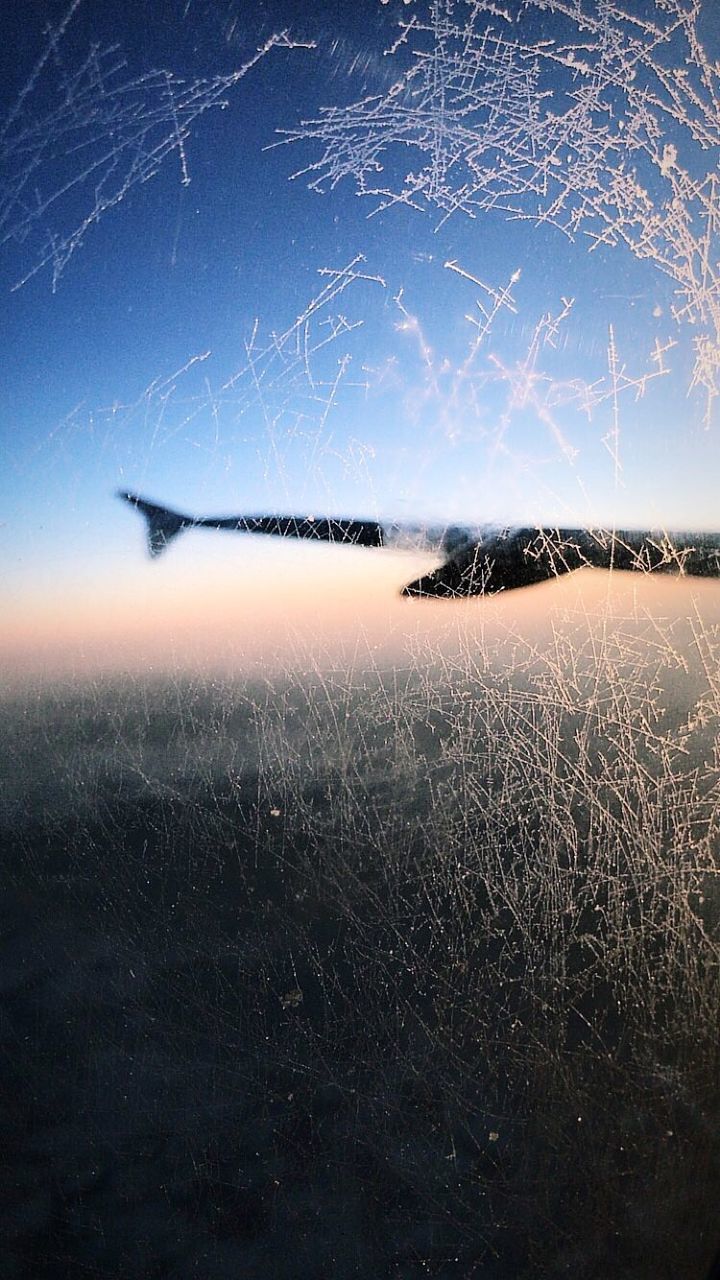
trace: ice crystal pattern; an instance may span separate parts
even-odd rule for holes
[[[134,186],[154,178],[167,158],[175,156],[183,185],[191,181],[185,148],[194,125],[207,110],[228,106],[228,94],[258,61],[275,47],[295,47],[287,32],[275,33],[239,68],[230,73],[189,81],[163,69],[135,76],[130,71],[120,47],[92,44],[84,58],[64,57],[64,36],[81,0],[74,0],[57,28],[48,28],[44,50],[0,128],[0,247],[13,241],[26,247],[28,265],[13,286],[18,288],[43,269],[50,268],[54,290],[71,257],[84,241],[87,232],[123,200]]]
[[[435,0],[421,16],[420,7],[399,23],[399,36],[387,53],[401,64],[400,76],[388,92],[323,112],[286,134],[283,141],[319,142],[323,153],[302,170],[317,190],[328,190],[349,176],[360,192],[375,199],[374,213],[394,204],[441,211],[441,222],[457,213],[476,217],[497,210],[507,216],[553,225],[571,237],[587,236],[592,248],[622,246],[669,277],[675,287],[674,320],[691,327],[694,349],[692,384],[707,396],[707,420],[720,387],[720,281],[718,273],[718,145],[720,141],[720,65],[707,54],[699,34],[701,0],[653,0],[635,14],[611,0],[514,0],[500,7],[489,0]],[[417,156],[417,164],[408,169],[407,156]]]
[[[92,424],[114,441],[132,438],[131,428],[143,422],[149,456],[169,450],[201,452],[209,467],[232,468],[237,447],[250,447],[266,481],[272,484],[281,502],[297,501],[297,485],[288,474],[288,460],[301,458],[305,474],[316,481],[331,474],[333,462],[342,469],[356,467],[362,472],[373,449],[352,435],[343,446],[333,440],[332,420],[336,410],[367,390],[368,373],[358,369],[352,348],[352,336],[364,323],[352,311],[358,289],[384,289],[383,279],[366,271],[361,254],[339,268],[322,267],[317,271],[323,282],[291,324],[283,330],[266,332],[257,318],[244,344],[242,360],[227,374],[213,358],[212,350],[198,352],[169,374],[156,377],[132,400],[118,401],[96,408]],[[137,465],[132,450],[119,456],[123,465]]]

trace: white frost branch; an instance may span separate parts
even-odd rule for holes
[[[185,147],[195,123],[207,110],[228,106],[228,93],[271,49],[298,47],[285,30],[270,37],[241,67],[229,74],[189,82],[163,69],[132,77],[119,48],[93,45],[79,65],[67,67],[61,60],[62,38],[80,0],[74,0],[58,28],[46,31],[46,47],[0,129],[0,246],[12,241],[28,246],[30,264],[13,286],[19,288],[45,267],[51,267],[54,290],[68,262],[83,241],[88,230],[123,200],[133,186],[153,178],[169,155],[177,155],[183,185],[190,181]],[[39,81],[51,73],[56,77],[52,86],[45,85],[42,107],[35,107]]]
[[[458,212],[474,218],[498,210],[507,217],[552,224],[571,237],[586,235],[593,246],[622,246],[670,278],[676,289],[675,320],[696,330],[693,384],[705,390],[709,410],[720,389],[720,285],[717,183],[720,158],[720,68],[704,50],[698,32],[701,0],[651,0],[643,19],[612,0],[513,0],[502,8],[486,0],[435,0],[400,23],[401,35],[389,52],[404,68],[390,91],[341,109],[331,108],[283,135],[283,142],[310,141],[320,144],[321,155],[301,171],[318,190],[329,190],[346,177],[374,201],[373,213],[399,202],[420,210],[436,207],[443,221]],[[540,39],[529,22],[541,11],[547,37]]]

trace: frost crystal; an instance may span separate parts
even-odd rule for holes
[[[227,106],[227,93],[274,47],[297,47],[285,31],[270,37],[243,66],[229,74],[189,82],[164,69],[132,77],[119,47],[92,46],[79,65],[65,66],[60,56],[63,36],[81,0],[74,0],[57,30],[48,28],[45,49],[0,129],[0,246],[12,241],[29,244],[32,263],[14,286],[19,288],[47,265],[51,267],[54,290],[66,265],[90,229],[109,210],[120,204],[131,188],[154,177],[167,157],[176,154],[183,185],[190,181],[185,147],[195,123],[208,109]],[[56,78],[40,108],[32,110],[44,72],[51,70]]]
[[[611,0],[515,0],[501,8],[487,0],[438,0],[399,23],[401,34],[388,53],[405,67],[388,93],[365,98],[346,108],[325,108],[318,117],[284,133],[283,141],[313,140],[322,146],[321,156],[302,171],[321,192],[350,176],[360,193],[375,199],[374,213],[399,202],[420,210],[439,208],[442,222],[458,212],[475,218],[496,209],[510,217],[551,224],[571,237],[589,236],[591,248],[625,246],[638,259],[647,260],[676,284],[675,321],[693,327],[695,361],[692,385],[705,389],[709,410],[720,389],[720,306],[717,231],[718,145],[720,141],[719,66],[709,58],[698,35],[700,0],[653,0],[638,17]],[[539,12],[547,37],[537,36]]]

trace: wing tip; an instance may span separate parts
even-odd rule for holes
[[[132,505],[146,520],[146,527],[148,551],[151,558],[155,559],[161,555],[171,540],[193,523],[191,518],[154,503],[152,503],[129,491],[117,489],[116,496]]]

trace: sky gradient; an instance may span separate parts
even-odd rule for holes
[[[717,527],[718,412],[707,417],[703,389],[689,390],[699,329],[677,321],[678,281],[621,245],[588,251],[590,241],[489,210],[441,219],[437,209],[400,202],[380,213],[350,175],[314,191],[297,171],[320,160],[324,144],[313,138],[270,147],[303,120],[387,93],[411,57],[402,49],[388,57],[400,18],[428,13],[421,4],[344,6],[199,0],[134,5],[131,16],[95,0],[73,4],[34,2],[1,16],[5,239],[0,248],[4,356],[0,533],[9,609],[0,637],[2,669],[29,672],[146,660],[171,652],[228,652],[243,635],[246,659],[314,629],[329,636],[415,632],[419,612],[394,601],[397,588],[427,565],[427,559],[261,543],[256,538],[191,533],[156,563],[146,561],[141,521],[113,496],[119,486],[198,515],[289,511],[413,520],[649,525],[671,529]],[[383,156],[383,181],[398,182],[421,160],[409,148]],[[527,20],[527,38],[555,34],[535,12]],[[259,48],[285,30],[289,34],[240,76]],[[712,54],[719,24],[708,19],[702,31]],[[173,121],[168,76],[185,117]],[[168,153],[154,165],[148,157],[161,144]],[[667,139],[682,146],[679,126]]]

